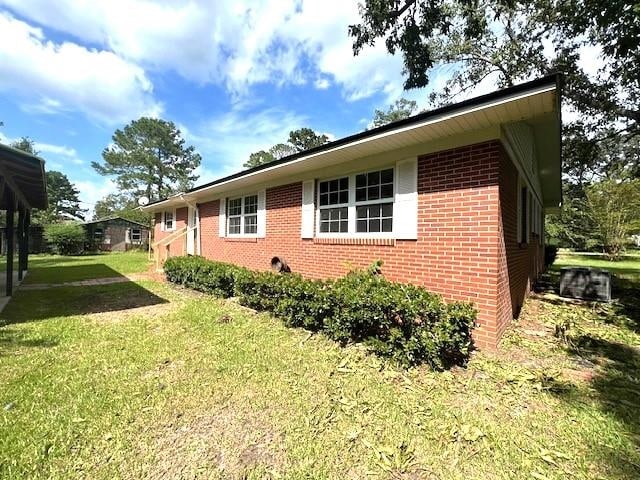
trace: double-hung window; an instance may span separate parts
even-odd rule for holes
[[[258,195],[250,195],[248,196],[233,198],[228,200],[227,229],[227,234],[231,236],[236,235],[253,235],[257,234],[258,218]]]
[[[394,168],[381,169],[319,182],[318,205],[319,215],[318,228],[319,234],[364,234],[393,233],[394,189]]]
[[[391,168],[382,170],[359,174],[355,176],[356,233],[378,233],[382,232],[389,233],[393,231],[393,209],[394,187],[394,170]]]
[[[169,231],[174,230],[175,223],[174,222],[174,212],[172,211],[165,211],[164,213],[163,211],[164,219],[163,218],[164,222],[163,221],[165,231]]]
[[[319,208],[320,212],[319,231],[322,233],[348,233],[348,227],[349,187],[349,177],[342,177],[342,178],[319,182]]]
[[[131,241],[134,242],[140,242],[141,240],[141,229],[139,228],[132,228],[130,232],[131,232]]]

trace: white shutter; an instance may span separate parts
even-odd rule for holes
[[[395,239],[417,239],[418,207],[417,176],[417,158],[414,158],[398,161],[396,165],[396,192],[393,216],[394,234]]]
[[[226,198],[220,198],[219,217],[219,237],[226,237]]]
[[[310,180],[308,181],[304,181],[302,185],[302,208],[301,231],[301,238],[313,238],[314,234],[314,216],[315,212],[314,195],[315,180]]]
[[[257,237],[262,238],[266,237],[266,191],[261,189],[258,193],[257,227]]]

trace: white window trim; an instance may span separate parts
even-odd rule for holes
[[[226,203],[225,212],[226,210],[225,223],[225,233],[228,238],[259,238],[258,234],[259,228],[258,224],[260,220],[259,213],[259,192],[248,193],[225,198]],[[255,214],[248,214],[251,216],[256,216],[256,233],[249,233],[251,234],[244,233],[245,225],[245,215],[244,211],[245,205],[245,198],[252,196],[257,196],[257,210]],[[232,200],[236,200],[241,198],[241,215],[237,215],[231,216],[229,213],[229,204]],[[229,221],[232,217],[234,218],[241,217],[240,228],[240,234],[232,234],[229,230]]]
[[[397,188],[398,182],[396,165],[392,164],[361,171],[319,179],[317,183],[315,198],[316,202],[315,235],[318,238],[380,239],[392,239],[396,238],[396,202]],[[348,232],[320,232],[320,183],[338,179],[345,177],[349,177],[349,200],[347,204],[340,204],[323,206],[322,209],[348,207]],[[355,185],[356,176],[361,174],[392,169],[394,177],[393,188],[393,196],[387,199],[371,200],[359,202],[355,202],[356,189]],[[392,232],[356,232],[356,207],[384,203],[392,203],[394,210],[392,225]]]
[[[142,240],[142,229],[138,227],[131,227],[129,231],[130,242],[132,243],[137,242],[141,242]],[[139,232],[136,234],[140,237],[138,239],[134,238],[134,231],[135,231]]]
[[[176,210],[175,208],[172,210],[166,210],[162,211],[161,216],[161,231],[166,232],[171,231],[175,231],[176,229],[177,218],[176,217]],[[170,213],[168,212],[172,212],[172,217],[173,219],[171,228],[167,228],[165,222],[166,218],[166,213]]]

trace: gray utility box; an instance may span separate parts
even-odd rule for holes
[[[580,267],[566,267],[561,269],[560,286],[560,296],[564,297],[607,302],[611,301],[611,279],[609,271],[597,269]]]

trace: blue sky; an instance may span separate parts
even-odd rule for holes
[[[239,170],[250,153],[285,140],[290,130],[305,126],[337,138],[365,129],[376,108],[384,108],[402,95],[417,100],[425,107],[428,91],[402,92],[402,58],[389,56],[381,44],[353,58],[347,26],[358,21],[357,1],[250,1],[236,0],[155,2],[131,0],[87,1],[59,0],[0,0],[0,121],[0,141],[7,142],[26,135],[35,140],[49,170],[61,170],[79,187],[86,209],[115,188],[111,182],[93,171],[89,162],[99,160],[115,129],[145,114],[173,120],[181,128],[188,143],[194,145],[203,157],[199,183]],[[435,87],[444,77],[436,76]]]

